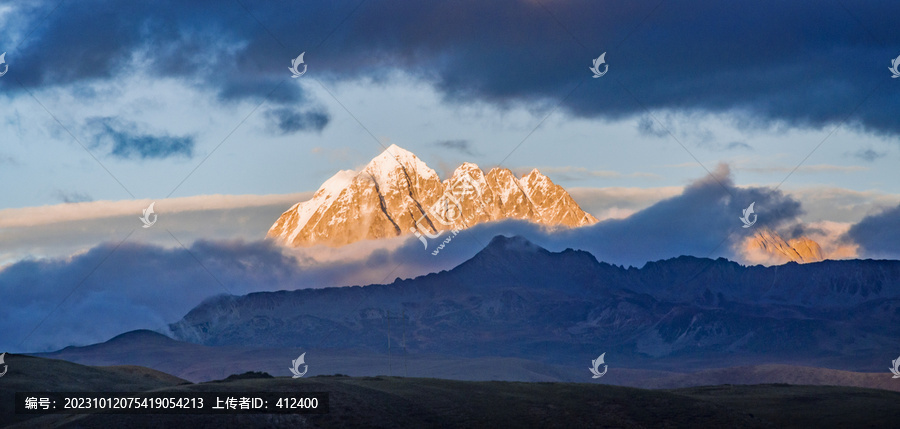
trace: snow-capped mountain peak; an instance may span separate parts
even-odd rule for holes
[[[267,236],[289,246],[305,246],[319,244],[338,246],[361,240],[398,236],[421,230],[434,233],[455,228],[465,228],[480,223],[511,218],[529,220],[536,223],[574,227],[595,223],[597,219],[583,211],[564,189],[536,170],[519,179],[508,169],[494,168],[487,175],[475,164],[467,162],[459,166],[448,179],[442,182],[436,172],[414,154],[396,145],[392,145],[373,159],[359,172],[344,169],[324,183],[309,201],[298,203],[282,214],[268,232]],[[453,217],[446,217],[447,204],[452,204]],[[438,213],[442,203],[445,213]]]

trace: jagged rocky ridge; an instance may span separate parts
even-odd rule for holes
[[[762,253],[764,259],[771,263],[780,264],[790,261],[800,263],[818,262],[824,260],[821,248],[818,243],[807,237],[803,236],[786,240],[778,233],[768,228],[760,228],[755,233],[751,239],[746,242],[747,251]]]
[[[395,145],[391,145],[359,172],[349,170],[341,171],[325,182],[309,201],[297,203],[279,217],[267,233],[267,237],[292,247],[320,244],[339,246],[366,239],[393,237],[418,231],[433,233],[459,228],[466,228],[484,222],[506,219],[522,219],[550,226],[578,227],[595,223],[597,219],[582,210],[566,191],[535,169],[519,179],[509,169],[495,168],[486,174],[475,164],[465,163],[456,169],[449,179],[441,181],[436,172],[413,154]]]

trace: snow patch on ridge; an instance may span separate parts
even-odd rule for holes
[[[291,230],[286,230],[279,236],[289,242],[293,241],[306,225],[311,217],[322,208],[327,208],[336,200],[340,194],[352,181],[359,174],[353,170],[341,170],[323,183],[316,192],[311,200],[297,204],[287,211],[295,211],[297,216],[296,226]],[[291,233],[285,237],[285,232]]]

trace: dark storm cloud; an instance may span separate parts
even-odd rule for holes
[[[862,257],[896,259],[900,258],[900,205],[866,217],[851,227],[847,234],[847,238],[860,246],[859,253]]]
[[[435,145],[443,148],[452,150],[468,155],[474,155],[471,146],[471,142],[468,140],[459,139],[455,140],[449,140],[439,141],[435,143]]]
[[[36,26],[57,2],[13,14],[17,27],[38,28],[25,44],[6,57],[24,87],[64,85],[96,79],[110,79],[137,66],[156,76],[178,78],[214,89],[224,99],[263,98],[286,77],[290,59],[305,51],[311,77],[331,81],[361,77],[384,78],[392,68],[402,68],[439,88],[449,100],[484,101],[503,106],[513,103],[540,104],[564,98],[579,82],[583,83],[561,106],[574,115],[614,119],[641,114],[644,108],[704,113],[737,112],[739,126],[820,128],[848,118],[848,124],[878,134],[900,135],[898,86],[886,68],[900,52],[900,33],[895,32],[900,3],[884,0],[853,2],[844,7],[838,2],[788,2],[777,0],[747,2],[638,0],[631,2],[572,1],[558,2],[516,0],[437,2],[399,0],[364,3],[344,22],[359,1],[244,2],[250,13],[237,2],[191,1],[123,2],[112,1],[64,2],[41,26]],[[271,94],[275,103],[299,103],[305,98],[298,85],[284,84]],[[601,79],[589,79],[591,60],[604,52],[611,71]],[[0,84],[15,91],[9,78]]]
[[[0,154],[0,165],[7,164],[5,165],[14,166],[19,166],[20,164],[17,159],[11,156],[7,155]]]
[[[885,152],[879,152],[870,148],[868,149],[861,149],[850,154],[855,157],[868,162],[872,162],[887,155]]]
[[[329,113],[318,110],[304,112],[297,109],[285,107],[267,110],[265,115],[270,125],[279,134],[285,135],[308,130],[320,131],[326,126],[330,119]]]
[[[727,143],[723,143],[710,138],[710,139],[703,141],[698,142],[698,146],[705,148],[709,150],[722,152],[722,151],[745,150],[752,150],[752,147],[748,144],[744,142],[738,141],[734,141]]]
[[[238,2],[220,2],[204,0],[185,2],[166,0],[151,2],[122,2],[110,0],[89,1],[76,4],[48,1],[35,3],[15,9],[7,21],[17,25],[0,30],[0,40],[17,41],[34,28],[33,33],[14,51],[10,45],[7,63],[14,64],[15,80],[26,88],[69,86],[80,96],[97,97],[91,88],[81,84],[114,79],[139,72],[152,77],[181,79],[188,84],[212,90],[222,102],[247,100],[284,105],[303,102],[307,100],[300,86],[287,84],[289,59],[299,54],[293,48],[308,45],[309,40],[299,40],[296,34],[282,34],[283,41],[295,46],[285,47],[270,36]],[[268,10],[255,10],[254,14],[261,19],[294,26],[273,3]],[[11,92],[21,89],[18,85],[0,81],[0,87]],[[321,24],[300,22],[307,29],[322,33]],[[319,7],[323,12],[332,7],[340,7],[344,2],[335,2],[334,6],[324,4]],[[319,115],[315,121],[328,120]]]
[[[71,192],[67,192],[62,190],[57,190],[55,195],[61,202],[66,203],[70,203],[89,202],[95,200],[88,194],[84,193],[75,191]]]
[[[115,157],[123,159],[158,159],[176,156],[191,157],[195,144],[195,138],[190,136],[176,137],[165,134],[155,135],[143,132],[137,124],[127,121],[110,117],[94,117],[86,119],[86,126],[93,136],[92,147],[104,147],[109,146],[109,154]]]
[[[637,128],[639,133],[646,136],[651,136],[660,138],[665,137],[669,135],[669,131],[650,117],[644,116],[638,121]]]
[[[733,141],[725,145],[725,149],[729,150],[738,149],[752,150],[751,146],[744,142],[737,141]]]

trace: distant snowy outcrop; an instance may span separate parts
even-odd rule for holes
[[[746,239],[743,245],[743,256],[751,263],[759,263],[767,265],[777,265],[789,262],[806,263],[817,262],[824,260],[821,248],[818,243],[807,237],[798,237],[786,241],[779,233],[767,228],[760,228],[753,236]]]

